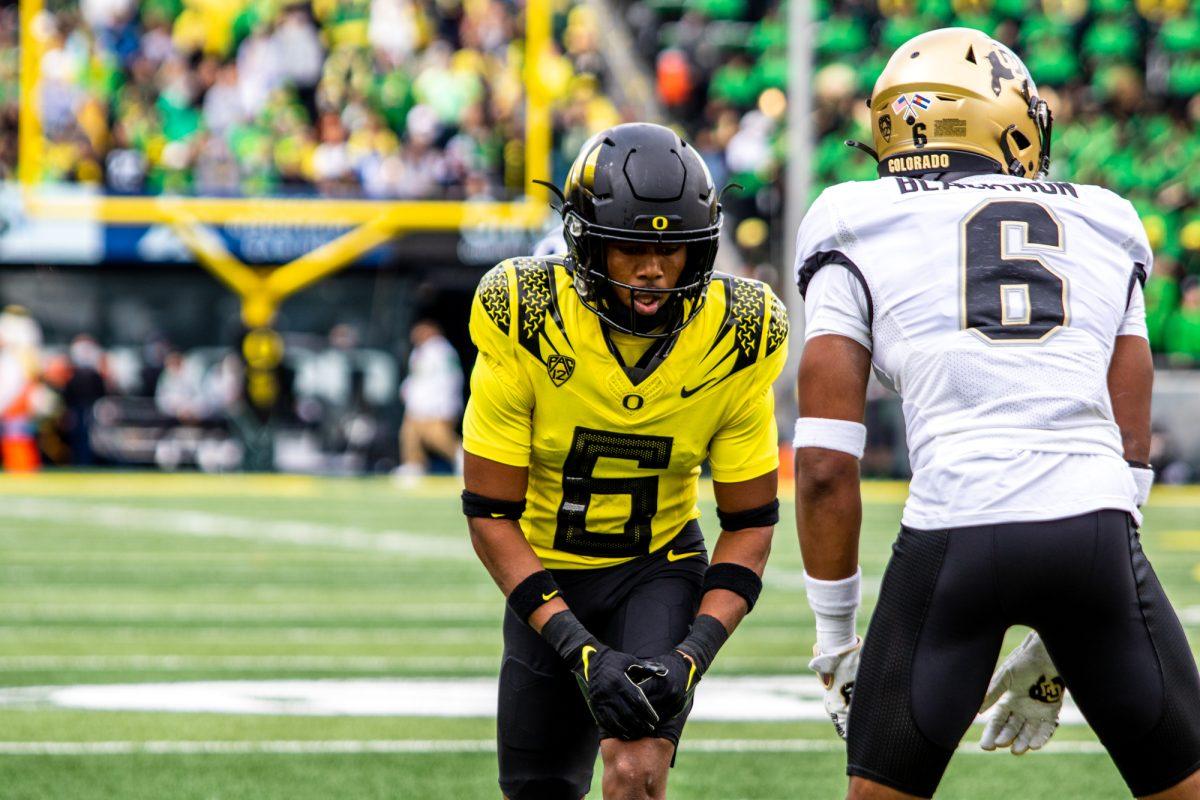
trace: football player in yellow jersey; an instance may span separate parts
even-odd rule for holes
[[[661,798],[695,686],[725,640],[756,602],[776,520],[778,451],[772,388],[787,355],[787,312],[765,284],[712,272],[722,215],[710,174],[695,150],[661,125],[627,124],[604,131],[588,142],[570,171],[562,200],[567,256],[509,260],[482,278],[470,318],[471,336],[479,349],[464,426],[465,476],[464,506],[476,552],[507,598],[498,718],[500,786],[508,800],[576,800],[589,792],[597,749],[603,754],[605,798]],[[698,477],[705,460],[710,463],[722,530],[710,559],[697,522]]]

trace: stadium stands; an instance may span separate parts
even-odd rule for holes
[[[1186,276],[1200,274],[1200,174],[1185,165],[1200,163],[1200,137],[1195,132],[1200,116],[1200,6],[1180,0],[882,0],[814,1],[817,30],[814,71],[815,117],[819,140],[814,154],[816,191],[831,183],[874,177],[873,163],[841,145],[845,138],[869,139],[863,102],[892,50],[913,35],[943,25],[963,25],[983,29],[1013,47],[1025,59],[1056,114],[1053,177],[1105,185],[1129,198],[1140,211],[1157,255],[1157,270],[1146,295],[1154,349],[1180,364],[1200,361],[1196,291]],[[717,174],[748,187],[744,200],[732,202],[738,218],[737,238],[750,260],[778,259],[781,247],[763,234],[769,229],[781,234],[780,182],[783,174],[787,36],[785,4],[774,0],[637,0],[626,8],[645,58],[657,66],[660,100],[686,120]]]
[[[521,7],[505,0],[320,0],[311,3],[282,0],[85,0],[78,2],[51,1],[38,23],[44,40],[40,92],[42,127],[47,141],[39,180],[95,184],[120,194],[309,195],[411,199],[504,198],[522,193],[524,104]],[[556,102],[556,133],[568,162],[590,129],[618,121],[616,109],[601,94],[595,50],[597,26],[586,10],[564,3],[556,21],[560,47],[548,56],[541,78]],[[0,171],[9,176],[14,168],[17,101],[17,13],[12,3],[0,10],[0,101],[4,130]]]
[[[40,180],[100,184],[112,193],[261,194],[422,198],[510,197],[522,193],[522,7],[508,0],[324,0],[290,3],[285,0],[51,0],[42,19],[41,106],[46,143]],[[1053,177],[1104,184],[1130,198],[1142,215],[1158,259],[1147,297],[1152,346],[1173,364],[1200,363],[1191,277],[1200,275],[1200,172],[1183,168],[1200,160],[1200,6],[1177,0],[816,0],[815,120],[819,138],[814,155],[816,186],[874,176],[869,160],[842,147],[844,138],[866,138],[863,101],[892,48],[918,32],[955,23],[987,30],[1023,54],[1056,112]],[[734,180],[747,190],[727,199],[736,238],[748,263],[778,262],[782,253],[782,195],[788,35],[782,0],[634,0],[624,8],[638,48],[656,77],[660,100],[689,130],[719,181]],[[553,23],[557,47],[541,77],[554,100],[554,176],[560,177],[587,134],[622,117],[603,92],[603,67],[596,43],[601,29],[588,5],[560,3]],[[0,178],[11,176],[16,160],[18,33],[15,3],[0,10]]]

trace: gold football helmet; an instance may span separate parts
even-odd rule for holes
[[[891,57],[877,81],[869,101],[874,144],[881,177],[935,171],[1001,171],[1015,176],[1043,177],[1049,168],[1052,116],[1022,61],[1007,47],[978,30],[966,28],[943,28],[916,36],[900,47]]]

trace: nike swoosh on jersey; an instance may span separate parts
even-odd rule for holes
[[[703,551],[693,551],[676,554],[673,550],[669,549],[667,553],[667,560],[673,562],[694,556],[701,555]]]
[[[544,601],[548,601],[552,599],[558,595],[560,590],[556,590],[548,594],[542,594],[541,596]]]
[[[712,384],[717,379],[711,379],[702,383],[693,389],[689,389],[686,387],[681,387],[680,394],[681,398],[687,398],[691,396]]]

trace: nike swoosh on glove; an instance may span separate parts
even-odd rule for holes
[[[809,668],[817,672],[824,685],[824,706],[838,734],[842,739],[846,739],[850,706],[861,650],[862,640],[860,636],[852,647],[836,653],[817,653],[809,663]]]
[[[981,748],[988,751],[1009,747],[1014,755],[1021,755],[1030,750],[1038,750],[1046,744],[1057,727],[1066,687],[1037,633],[1032,631],[1025,639],[1005,660],[995,672],[980,710],[984,712],[994,704],[995,708],[989,717],[979,743]]]
[[[659,716],[639,684],[660,671],[659,667],[651,662],[595,642],[582,646],[577,664],[572,670],[593,716],[600,727],[622,739],[629,740],[645,737],[654,731],[659,722]]]
[[[661,671],[655,674],[654,679],[642,684],[646,695],[663,720],[673,719],[686,709],[701,678],[701,672],[694,663],[677,651],[672,651],[652,659],[652,663],[661,667]]]

